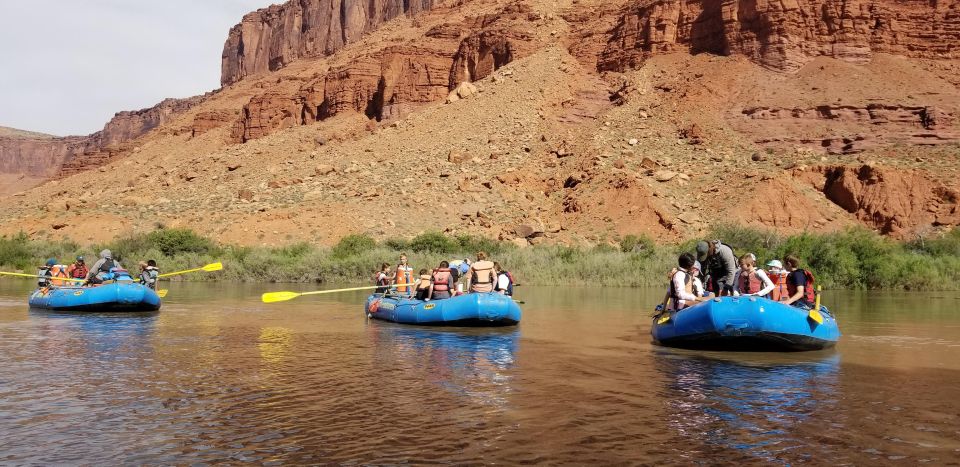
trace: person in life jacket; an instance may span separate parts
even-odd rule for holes
[[[456,282],[453,271],[447,261],[441,261],[438,268],[433,270],[432,277],[432,284],[428,298],[434,300],[446,299],[450,298]]]
[[[69,277],[76,279],[85,279],[90,271],[85,264],[84,256],[77,256],[76,261],[67,268],[67,273]]]
[[[382,263],[380,270],[374,274],[374,283],[378,286],[374,293],[378,294],[384,294],[388,292],[391,281],[390,274],[390,267],[389,263]]]
[[[417,300],[429,300],[431,286],[432,284],[432,276],[427,269],[421,269],[418,274],[418,278],[416,282],[414,298]]]
[[[747,254],[740,257],[740,268],[735,275],[734,280],[734,295],[767,297],[774,288],[774,285],[764,270],[756,267],[755,262],[755,257],[751,254]]]
[[[139,282],[152,290],[156,290],[157,286],[158,277],[160,273],[155,260],[149,260],[146,262],[139,262],[140,269],[139,278]]]
[[[396,291],[402,294],[412,294],[413,288],[414,276],[413,278],[414,271],[413,267],[408,264],[408,259],[406,254],[400,254],[400,261],[396,268],[396,274],[394,280],[394,284],[397,284]]]
[[[494,267],[497,274],[497,281],[494,290],[504,295],[512,297],[513,295],[513,291],[514,281],[510,272],[503,269],[498,262],[494,262]]]
[[[37,273],[38,279],[38,283],[37,281],[38,288],[47,288],[51,286],[50,279],[52,276],[52,272],[51,270],[57,263],[55,259],[52,258],[47,260],[45,264],[39,268]]]
[[[93,265],[87,275],[87,283],[92,284],[99,284],[106,280],[112,279],[113,276],[112,269],[123,269],[119,262],[114,260],[111,252],[109,249],[105,249],[100,252],[100,259],[95,263]]]
[[[815,306],[816,298],[814,287],[814,275],[809,271],[799,268],[799,259],[795,256],[789,255],[784,258],[784,263],[788,272],[787,281],[787,288],[789,296],[782,302],[802,309],[809,310]]]
[[[739,265],[731,247],[717,239],[709,242],[703,240],[696,245],[697,259],[706,267],[705,271],[709,277],[709,289],[721,296],[733,294],[733,280]]]
[[[779,302],[787,299],[790,295],[787,288],[787,280],[788,272],[784,269],[781,261],[775,259],[766,263],[768,276],[774,285],[774,289],[770,292],[770,299]]]
[[[470,267],[466,275],[467,279],[468,290],[472,293],[486,293],[493,292],[496,281],[496,273],[494,270],[494,263],[488,260],[485,252],[481,251],[476,254],[477,260]]]
[[[703,285],[696,276],[700,271],[700,263],[689,253],[683,253],[678,259],[678,268],[672,270],[669,279],[668,290],[663,302],[662,309],[672,311],[678,311],[703,301],[709,300],[713,295],[704,296]]]

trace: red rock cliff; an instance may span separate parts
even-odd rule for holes
[[[227,85],[237,82],[245,76],[261,72],[278,70],[297,58],[329,55],[393,18],[406,14],[412,14],[432,8],[434,0],[292,0],[280,5],[274,5],[246,15],[241,22],[231,29],[223,49],[221,84]]]
[[[924,58],[960,58],[960,0],[872,0],[639,0],[631,3],[625,10],[600,58],[599,69],[619,71],[636,66],[650,53],[675,51],[704,52],[728,55],[741,54],[766,67],[784,71],[796,71],[815,56],[828,56],[855,62],[867,61],[877,52]]]

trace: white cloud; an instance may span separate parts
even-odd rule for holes
[[[94,0],[81,2],[68,0],[36,0],[25,2],[2,0],[0,7],[0,125],[60,135],[90,133],[98,130],[118,111],[150,107],[166,97],[185,97],[202,93],[219,87],[221,53],[229,28],[240,21],[244,14],[269,5],[271,0],[206,0],[202,1]]]

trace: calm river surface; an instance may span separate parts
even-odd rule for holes
[[[0,464],[185,464],[224,461],[235,463],[462,464],[903,464],[960,464],[960,294],[877,294],[826,292],[824,302],[837,312],[844,335],[836,351],[790,354],[703,353],[665,349],[650,344],[648,310],[663,291],[627,289],[518,288],[518,298],[526,301],[521,326],[505,330],[437,330],[366,321],[362,314],[363,293],[322,296],[269,305],[258,303],[259,293],[298,286],[173,284],[161,313],[140,316],[66,315],[27,310],[28,283],[3,279],[0,288]]]

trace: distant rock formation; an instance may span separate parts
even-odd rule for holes
[[[299,58],[329,55],[378,27],[385,22],[404,14],[412,14],[431,9],[434,0],[292,0],[285,3],[258,10],[243,17],[242,21],[231,29],[223,49],[221,84],[228,85],[236,82],[246,76],[258,73],[277,70]]]
[[[934,0],[927,2],[898,2],[890,0],[769,0],[749,1],[727,0],[635,0],[626,7],[599,61],[600,71],[621,71],[636,67],[650,54],[673,51],[706,52],[724,55],[743,55],[768,68],[784,71],[796,71],[816,56],[827,56],[854,62],[866,62],[877,52],[924,58],[960,58],[960,14],[957,0]]]

